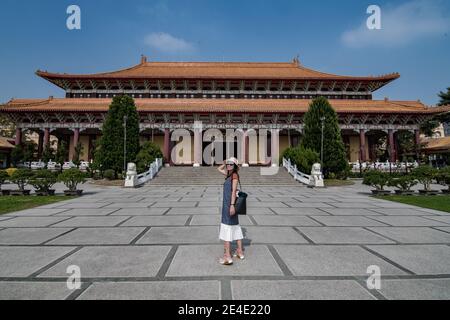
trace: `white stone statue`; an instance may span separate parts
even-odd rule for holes
[[[314,163],[316,164],[313,164],[311,173],[310,182],[310,186],[314,187],[318,187],[320,188],[325,187],[322,173],[321,169],[321,165],[318,163]]]
[[[135,187],[137,183],[137,175],[136,164],[134,163],[128,163],[127,168],[126,178],[125,183],[125,187]]]

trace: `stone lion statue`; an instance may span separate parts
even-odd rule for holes
[[[135,163],[128,163],[127,168],[127,175],[133,175],[137,174],[136,165]]]

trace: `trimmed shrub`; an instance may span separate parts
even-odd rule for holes
[[[436,178],[437,174],[437,170],[430,166],[426,165],[422,165],[412,171],[412,175],[422,184],[423,184],[425,192],[426,191],[431,191],[431,185],[432,181]]]
[[[369,171],[364,176],[362,184],[370,186],[377,188],[375,189],[379,191],[384,191],[384,187],[388,185],[390,179],[388,174],[383,172],[377,171]]]
[[[302,172],[306,174],[310,174],[312,167],[314,163],[320,163],[319,154],[311,149],[300,146],[293,148],[288,148],[284,153],[283,151],[282,157],[291,160],[291,163],[297,165],[297,169]]]
[[[105,170],[104,174],[104,178],[108,180],[115,180],[116,176],[115,171],[111,169],[107,169],[109,170]]]
[[[445,184],[448,188],[449,191],[450,189],[450,168],[448,165],[447,167],[440,169],[438,173],[437,172],[437,177],[441,183]]]
[[[29,169],[17,169],[12,175],[10,179],[11,182],[17,184],[20,191],[24,191],[26,186],[33,175],[32,171]]]
[[[38,192],[48,192],[53,186],[57,182],[57,178],[56,174],[48,170],[42,169],[43,170],[38,170],[34,173],[29,182]]]
[[[4,184],[5,181],[9,179],[9,177],[8,173],[4,170],[0,170],[0,191],[1,189],[1,185]]]
[[[71,168],[73,169],[66,170],[58,176],[58,181],[62,182],[70,191],[76,191],[77,189],[78,184],[84,184],[86,181],[86,174],[75,168]]]
[[[410,175],[404,175],[404,176],[393,178],[391,178],[388,184],[390,186],[395,187],[400,190],[403,191],[411,191],[411,188],[414,186],[418,183],[414,176]]]

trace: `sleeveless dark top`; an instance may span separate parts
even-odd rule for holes
[[[230,215],[230,209],[232,197],[232,181],[233,175],[237,180],[237,175],[233,174],[225,180],[224,185],[223,195],[222,216],[222,223],[228,225],[239,225],[239,218],[237,214],[233,216]]]

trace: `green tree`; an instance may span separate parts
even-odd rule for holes
[[[73,156],[72,161],[77,167],[78,168],[81,163],[80,157],[82,152],[83,152],[83,147],[81,143],[79,142],[75,147],[74,151],[74,155]]]
[[[450,105],[450,87],[448,87],[447,90],[447,92],[443,92],[441,91],[438,95],[440,98],[440,102],[437,104],[440,106]]]
[[[21,144],[15,146],[11,153],[11,160],[14,167],[18,167],[17,166],[21,161],[23,161],[24,155],[24,153],[23,148]]]
[[[55,156],[55,162],[59,164],[60,166],[60,171],[62,171],[62,167],[66,159],[67,149],[67,144],[64,140],[62,141],[61,141],[57,149]]]
[[[42,156],[42,160],[46,165],[47,167],[47,163],[51,160],[54,159],[55,155],[55,151],[54,150],[50,144],[49,142],[44,148]]]
[[[106,119],[103,126],[103,134],[100,139],[95,159],[99,165],[101,172],[112,168],[116,173],[124,171],[124,151],[123,147],[124,135],[124,128],[123,124],[125,115],[127,117],[126,134],[126,159],[125,163],[136,161],[136,157],[139,150],[139,118],[134,101],[130,96],[116,96],[111,103]]]
[[[138,154],[137,153],[136,161],[137,169],[138,173],[142,173],[147,171],[152,163],[154,162],[156,158],[161,158],[164,156],[163,155],[159,147],[159,146],[152,142],[148,141],[143,144]]]
[[[345,147],[342,138],[338,122],[338,118],[336,113],[325,97],[320,97],[313,100],[308,111],[304,117],[304,136],[302,140],[301,146],[306,149],[310,149],[320,154],[321,150],[321,143],[322,133],[321,118],[324,117],[324,124],[323,166],[322,170],[326,178],[335,176],[339,176],[346,172],[348,165],[345,152]]]

